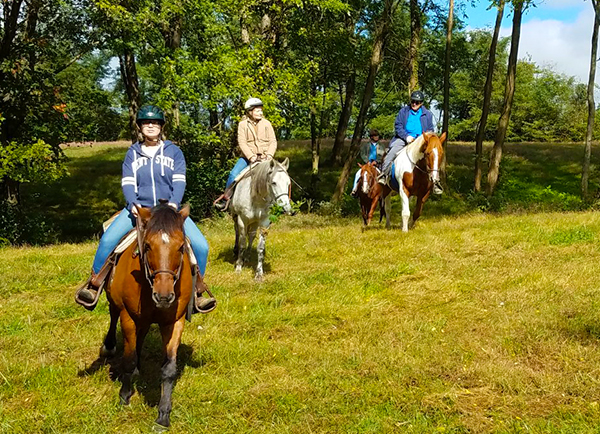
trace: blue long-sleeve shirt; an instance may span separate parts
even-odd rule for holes
[[[145,207],[152,207],[158,204],[160,199],[165,199],[179,207],[185,190],[186,182],[186,165],[185,158],[180,148],[169,141],[164,141],[153,157],[144,153],[140,143],[136,142],[128,150],[122,168],[122,188],[127,204],[127,209],[131,210],[134,203]]]
[[[406,126],[411,109],[408,105],[401,108],[396,118],[395,123],[395,131],[396,137],[398,137],[405,141],[410,134],[406,130]],[[423,106],[419,109],[421,110],[420,123],[421,121],[422,132],[434,132],[433,117],[432,113],[427,109]]]

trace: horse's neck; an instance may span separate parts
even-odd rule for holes
[[[410,162],[414,165],[422,158],[424,154],[421,151],[422,140],[417,139],[406,147],[406,151],[407,155],[409,158]]]

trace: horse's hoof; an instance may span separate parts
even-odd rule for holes
[[[100,357],[105,358],[110,358],[115,356],[116,352],[116,347],[108,350],[104,344],[100,350]]]
[[[256,274],[254,280],[259,283],[260,283],[264,282],[264,278],[263,274]]]
[[[433,191],[434,194],[439,195],[443,194],[443,189],[439,188],[434,188]]]
[[[169,428],[170,424],[168,420],[165,422],[161,423],[160,417],[159,416],[153,425],[152,430],[154,432],[163,433],[161,432],[166,432]]]
[[[240,274],[242,271],[242,266],[236,266],[235,268],[235,272],[236,274]]]

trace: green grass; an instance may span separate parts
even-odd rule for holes
[[[305,215],[280,218],[268,235],[265,284],[255,284],[250,266],[237,276],[233,271],[233,224],[225,217],[199,223],[211,246],[207,279],[220,304],[210,315],[195,316],[184,332],[178,363],[180,376],[173,395],[172,433],[597,433],[600,414],[600,307],[599,246],[600,216],[594,212],[543,212],[548,205],[531,207],[537,212],[524,212],[526,202],[509,201],[504,214],[483,214],[467,202],[457,187],[455,196],[426,204],[424,217],[408,235],[376,226],[362,233],[360,219]],[[105,298],[93,313],[76,306],[72,300],[74,288],[87,277],[96,241],[38,247],[7,247],[0,250],[0,433],[150,433],[157,411],[161,357],[158,331],[153,329],[147,338],[142,369],[130,408],[118,406],[118,358],[103,365],[96,357],[109,321]],[[69,151],[82,172],[71,171],[71,183],[63,180],[66,198],[76,186],[85,189],[86,164],[104,168],[108,175],[122,154],[80,148]],[[555,174],[575,172],[556,146]],[[530,173],[534,184],[541,186],[552,178],[516,167],[514,177]],[[551,159],[552,153],[541,155],[545,145],[529,145],[516,151]],[[555,192],[576,196],[572,181]],[[467,178],[456,163],[455,179]],[[459,214],[455,201],[470,212]],[[97,207],[108,214],[112,211],[106,204]]]

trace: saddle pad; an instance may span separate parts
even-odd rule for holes
[[[126,249],[137,241],[137,230],[138,229],[134,228],[125,235],[118,244],[112,253],[119,255],[125,251]],[[190,245],[189,238],[186,237],[187,249],[190,262],[192,266],[197,265],[197,260]],[[105,230],[111,225],[115,218],[118,213],[108,220],[104,222],[103,226]]]
[[[257,161],[253,163],[252,163],[242,170],[234,180],[234,184],[236,184],[247,175],[250,170],[259,164],[261,163]]]
[[[391,169],[391,174],[389,182],[389,186],[395,191],[399,191],[399,183],[397,179],[396,180],[395,169],[395,163],[393,163]]]

